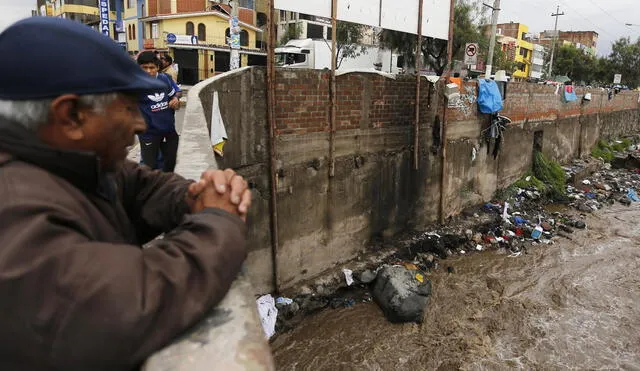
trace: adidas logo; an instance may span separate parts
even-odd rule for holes
[[[152,95],[147,95],[147,97],[151,100],[155,102],[161,102],[165,97],[165,93],[156,93]]]

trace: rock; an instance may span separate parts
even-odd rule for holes
[[[299,304],[294,301],[293,303],[289,304],[276,304],[276,308],[278,309],[278,315],[283,317],[285,319],[291,319],[298,312],[300,308]]]
[[[560,224],[559,227],[559,229],[565,232],[570,233],[574,233],[574,230],[566,225]]]
[[[592,208],[590,207],[584,203],[580,203],[577,205],[577,209],[582,212],[593,212]]]
[[[378,276],[373,291],[373,296],[378,305],[380,306],[388,320],[393,323],[412,322],[422,323],[424,312],[431,294],[431,284],[429,280],[425,278],[424,273],[419,271],[410,271],[401,266],[389,266],[383,268],[378,272]],[[417,277],[421,278],[424,282],[420,282]]]
[[[582,221],[578,220],[576,221],[572,221],[570,224],[574,227],[578,229],[585,229],[587,224]]]
[[[377,274],[373,272],[370,270],[366,270],[361,273],[360,274],[358,278],[360,282],[367,284],[373,282],[376,278]]]
[[[627,196],[623,196],[625,197],[621,197],[619,200],[620,203],[627,206],[630,206],[632,202]]]

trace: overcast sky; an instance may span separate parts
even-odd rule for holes
[[[4,30],[8,26],[20,19],[31,16],[31,10],[36,8],[36,0],[0,0],[0,31]]]
[[[550,15],[556,11],[556,6],[560,5],[560,12],[564,12],[565,16],[560,16],[558,20],[558,29],[565,31],[571,30],[578,31],[595,31],[599,33],[598,51],[599,55],[609,55],[611,48],[611,43],[621,37],[630,36],[634,42],[640,35],[640,0],[501,0],[499,22],[504,23],[512,21],[525,24],[530,27],[530,32],[540,32],[553,29],[555,18]],[[35,8],[36,0],[0,0],[0,31],[17,20],[31,15],[31,10]],[[637,26],[625,26],[625,23],[637,24]],[[493,0],[483,0],[487,3],[493,4]]]
[[[640,36],[640,0],[508,0],[501,0],[499,19],[499,23],[506,23],[512,21],[522,23],[530,27],[530,32],[538,33],[547,30],[553,30],[555,18],[550,15],[556,12],[556,7],[560,5],[560,14],[564,11],[565,15],[558,18],[558,29],[565,31],[596,31],[600,35],[597,47],[599,55],[609,55],[612,42],[622,37],[630,36],[633,42]],[[637,24],[637,26],[625,26],[625,23]],[[493,0],[485,0],[485,3],[493,4]]]

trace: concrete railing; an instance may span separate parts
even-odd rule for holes
[[[208,370],[243,371],[264,371],[275,370],[272,356],[259,319],[252,287],[246,275],[241,273],[221,303],[201,322],[172,344],[149,358],[143,366],[142,371],[203,371]],[[182,128],[176,172],[187,178],[198,179],[203,170],[217,167],[211,146],[206,119],[200,97],[201,90],[208,85],[232,73],[217,76],[199,83],[189,90],[186,112]]]

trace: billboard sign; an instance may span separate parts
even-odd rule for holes
[[[100,23],[100,32],[107,36],[108,37],[110,36],[109,25],[109,1],[107,0],[99,0]]]
[[[337,0],[337,20],[345,21],[409,33],[417,35],[418,27],[418,19],[419,1],[423,1],[422,35],[447,40],[449,32],[450,0]],[[275,9],[290,11],[322,17],[331,18],[331,0],[302,1],[298,0],[274,0]]]

